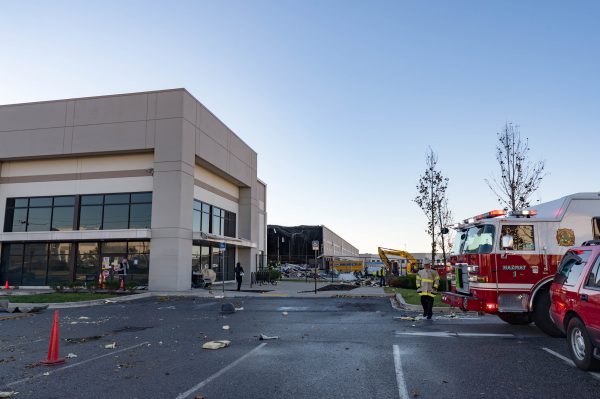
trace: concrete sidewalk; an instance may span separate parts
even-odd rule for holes
[[[191,289],[187,291],[167,292],[154,291],[128,295],[118,296],[108,299],[100,299],[87,301],[58,303],[49,303],[48,309],[61,309],[102,305],[112,303],[122,303],[150,297],[171,296],[209,298],[215,299],[232,298],[259,297],[265,298],[274,297],[301,298],[324,298],[347,297],[351,298],[370,297],[387,297],[392,295],[385,293],[382,287],[358,287],[351,290],[343,290],[321,291],[314,292],[315,283],[309,280],[309,282],[291,281],[280,281],[275,285],[270,284],[256,285],[242,284],[241,291],[237,291],[237,284],[233,282],[226,282],[224,287],[220,284],[213,285],[211,289]],[[41,290],[21,290],[18,294],[13,291],[13,295],[23,295],[53,292],[50,290]],[[331,282],[317,281],[317,289],[332,284]],[[39,306],[44,304],[39,303],[33,304],[19,302],[18,306]],[[339,284],[339,282],[332,283]]]

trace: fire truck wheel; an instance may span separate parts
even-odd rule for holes
[[[548,289],[539,292],[534,302],[533,316],[533,320],[537,327],[551,337],[565,337],[561,330],[555,325],[550,316],[550,307],[551,301]]]
[[[583,322],[579,318],[575,317],[568,323],[567,334],[568,349],[574,363],[581,369],[586,370],[600,370],[600,361],[594,358],[592,353],[594,348],[593,347],[590,338]]]
[[[529,313],[499,313],[498,315],[500,319],[512,325],[526,325],[531,323],[531,317]]]

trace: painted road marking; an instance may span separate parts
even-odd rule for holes
[[[182,399],[186,398],[195,392],[234,367],[245,359],[264,347],[268,343],[262,343],[241,357],[231,363],[227,366],[218,371],[199,383],[185,392],[178,395],[175,399]]]
[[[570,359],[548,348],[544,347],[540,348],[550,354],[562,360],[569,365],[573,367],[577,367],[574,362]],[[596,372],[588,372],[590,375],[598,380],[600,380],[600,373]]]
[[[456,337],[494,337],[515,338],[515,335],[511,334],[482,333],[463,333],[441,332],[402,332],[396,331],[395,334],[397,336],[405,335],[414,336],[441,337],[445,338]]]
[[[90,362],[96,360],[119,353],[123,352],[143,346],[150,343],[146,341],[139,344],[111,352],[75,363],[43,373],[42,373],[25,378],[6,384],[7,387],[11,387],[30,380],[44,376],[48,376],[57,372],[79,366]]]
[[[407,390],[403,373],[399,347],[398,345],[393,345],[393,350],[395,369],[398,388],[399,395],[400,399],[409,399],[409,396]]]
[[[280,311],[305,311],[309,309],[308,307],[303,307],[285,306],[281,306],[283,307],[279,307],[275,310]]]

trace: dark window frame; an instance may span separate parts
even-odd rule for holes
[[[235,238],[236,236],[237,220],[236,213],[218,207],[196,199],[194,199],[193,212],[193,216],[192,220],[196,217],[196,213],[199,213],[200,217],[200,228],[199,232],[203,232],[222,236]],[[216,232],[215,224],[213,218],[219,219],[219,228],[220,232]],[[208,220],[208,231],[204,231],[202,228],[206,217]],[[205,207],[208,207],[208,212],[205,212]]]

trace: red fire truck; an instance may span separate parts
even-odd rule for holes
[[[561,258],[568,248],[586,241],[600,238],[600,193],[578,193],[552,201],[536,205],[522,211],[510,212],[495,210],[476,216],[452,227],[456,232],[455,242],[450,259],[452,267],[449,277],[452,282],[452,292],[443,292],[442,301],[450,305],[466,310],[496,314],[503,320],[511,324],[527,324],[533,321],[542,330],[553,337],[562,335],[549,317],[550,302],[549,289]]]

